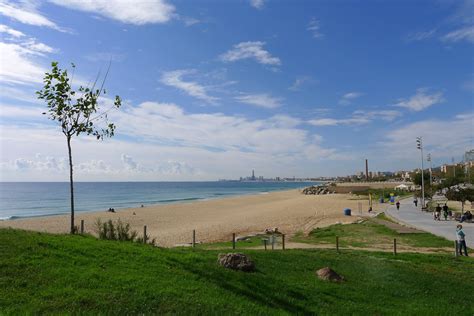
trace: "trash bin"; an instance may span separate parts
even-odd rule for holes
[[[344,210],[344,215],[349,216],[351,216],[351,209],[347,208],[345,209]]]

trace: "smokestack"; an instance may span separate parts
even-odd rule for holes
[[[366,174],[366,178],[367,182],[369,180],[368,165],[368,159],[365,159],[365,164]]]

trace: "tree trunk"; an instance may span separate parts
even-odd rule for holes
[[[67,136],[68,152],[69,157],[70,177],[70,194],[71,214],[71,222],[70,233],[73,234],[75,233],[74,218],[74,199],[73,178],[73,165],[72,161],[71,142],[71,136]]]

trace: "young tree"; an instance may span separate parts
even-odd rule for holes
[[[460,201],[462,206],[462,213],[464,213],[464,205],[466,201],[474,202],[474,189],[472,188],[453,188],[449,190],[448,190],[446,194],[445,195],[448,200]]]
[[[99,89],[95,89],[99,75],[91,88],[80,86],[76,92],[72,87],[72,83],[68,76],[67,70],[60,69],[57,62],[52,62],[52,68],[51,72],[45,74],[43,81],[44,85],[42,90],[36,92],[39,99],[43,99],[47,104],[48,110],[42,114],[48,115],[50,119],[58,122],[67,141],[69,161],[70,191],[71,216],[70,229],[71,234],[75,232],[74,217],[74,197],[73,174],[73,167],[71,145],[71,141],[74,136],[78,136],[82,134],[93,135],[99,140],[105,137],[111,137],[114,135],[115,125],[107,122],[107,111],[101,113],[97,113],[99,109],[98,100],[101,94],[105,94],[104,84],[108,73],[108,69]],[[117,95],[114,100],[114,104],[111,108],[119,108],[121,105],[121,99]],[[100,123],[104,123],[106,127],[101,127],[95,126]],[[73,63],[71,68],[76,69]]]

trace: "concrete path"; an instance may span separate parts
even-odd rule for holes
[[[400,201],[401,205],[399,210],[397,210],[395,205],[388,206],[386,213],[399,221],[408,225],[454,241],[456,238],[456,226],[459,222],[452,220],[444,221],[444,218],[440,221],[435,221],[431,212],[421,212],[420,202],[417,207],[414,206],[412,197]],[[466,242],[468,247],[474,248],[474,223],[462,223],[464,232],[466,235]]]

